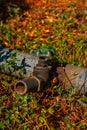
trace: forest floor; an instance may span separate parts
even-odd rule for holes
[[[46,48],[55,50],[55,56],[58,60],[58,62],[74,64],[75,65],[87,67],[87,1],[85,0],[48,0],[44,0],[34,2],[29,5],[29,9],[23,10],[17,5],[17,6],[13,4],[9,4],[8,8],[4,12],[4,14],[0,12],[0,16],[4,19],[0,21],[0,45],[5,44],[7,47],[20,50],[24,52],[28,52],[32,49],[37,48]],[[54,83],[55,81],[53,79],[51,86],[46,90],[40,93],[33,93],[31,92],[23,96],[21,96],[15,93],[14,88],[15,83],[20,80],[15,77],[11,75],[1,74],[0,75],[0,89],[1,87],[0,94],[0,129],[3,130],[87,130],[87,96],[82,94],[78,94],[72,89],[64,90],[63,86]]]

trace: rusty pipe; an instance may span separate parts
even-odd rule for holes
[[[38,61],[38,63],[34,68],[34,76],[30,78],[28,78],[21,80],[16,83],[14,88],[17,94],[23,95],[27,93],[28,92],[36,92],[43,91],[44,90],[49,79],[49,69],[45,62],[45,59],[44,58],[40,58]]]
[[[34,76],[33,77],[24,79],[22,80],[20,80],[16,83],[14,88],[16,93],[22,95],[26,94],[28,92],[38,92],[43,90],[45,86],[45,84],[44,80],[40,79],[42,78],[38,78]]]

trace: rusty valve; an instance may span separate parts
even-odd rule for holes
[[[45,58],[44,57],[40,57],[38,61],[38,63],[34,68],[34,76],[32,77],[21,80],[20,80],[16,83],[14,88],[15,88],[16,93],[22,95],[26,94],[28,92],[36,92],[37,91],[38,92],[43,90],[44,88],[45,90],[45,87],[48,81],[49,77],[49,69],[45,61]]]

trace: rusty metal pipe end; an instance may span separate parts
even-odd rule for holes
[[[35,76],[31,77],[33,78],[29,78],[21,80],[16,83],[14,87],[16,93],[22,95],[26,94],[28,92],[36,92],[37,91],[38,92],[43,90],[45,82],[44,84],[44,82],[42,78],[39,78]]]
[[[14,87],[16,93],[21,95],[25,95],[23,94],[27,93],[28,87],[26,83],[22,80],[21,80],[17,82]]]

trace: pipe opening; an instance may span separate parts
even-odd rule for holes
[[[15,85],[15,89],[16,93],[22,95],[26,93],[27,91],[27,87],[25,83],[21,81],[17,82],[17,84]]]

